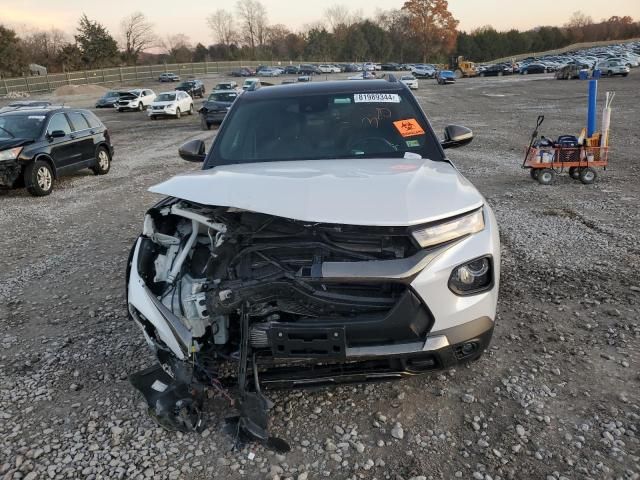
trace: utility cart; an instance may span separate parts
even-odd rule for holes
[[[553,146],[535,147],[531,146],[528,150],[522,167],[530,169],[531,177],[543,185],[548,185],[552,183],[557,175],[566,171],[573,179],[579,180],[584,184],[591,184],[596,180],[597,176],[596,168],[601,167],[606,168],[608,164],[608,147],[593,147],[587,146],[571,147]]]
[[[545,117],[541,115],[538,119],[523,161],[522,167],[530,170],[531,177],[543,185],[548,185],[554,182],[556,175],[566,171],[573,179],[579,180],[584,184],[593,184],[598,175],[596,169],[600,167],[606,169],[608,162],[608,130],[604,140],[600,133],[594,133],[589,137],[585,137],[585,129],[579,138],[571,135],[563,135],[554,140],[543,137],[538,138],[538,130]]]

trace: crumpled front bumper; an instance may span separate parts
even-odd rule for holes
[[[23,167],[18,161],[14,160],[0,162],[0,187],[12,188],[22,173]]]

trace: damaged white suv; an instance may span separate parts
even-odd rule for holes
[[[489,343],[494,326],[500,269],[500,246],[495,217],[483,197],[445,157],[444,148],[462,146],[473,139],[469,128],[448,126],[442,143],[437,139],[425,115],[406,86],[392,78],[358,83],[346,81],[274,86],[244,93],[232,106],[208,154],[201,140],[190,141],[179,149],[182,159],[205,162],[201,171],[179,175],[150,189],[167,197],[147,212],[143,230],[131,253],[128,272],[128,308],[160,362],[158,366],[132,375],[131,381],[146,397],[152,413],[163,426],[185,430],[200,428],[201,391],[206,387],[234,390],[238,412],[233,431],[284,450],[284,444],[269,437],[267,430],[268,401],[260,386],[303,386],[390,379],[441,369],[478,358]]]

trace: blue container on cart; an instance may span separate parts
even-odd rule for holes
[[[601,77],[601,70],[599,69],[594,69],[593,71],[592,78],[595,79],[600,79]]]
[[[588,71],[586,70],[580,70],[579,73],[579,79],[582,80],[587,80],[588,78]]]

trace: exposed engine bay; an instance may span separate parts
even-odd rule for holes
[[[256,439],[277,450],[286,450],[286,443],[268,436],[268,411],[272,403],[262,394],[261,379],[268,382],[267,367],[286,363],[295,370],[296,362],[311,361],[323,363],[342,362],[366,348],[423,339],[433,324],[432,316],[410,288],[411,281],[433,257],[417,244],[406,227],[368,227],[304,222],[226,207],[209,207],[169,198],[150,210],[145,218],[143,233],[132,252],[129,268],[135,265],[136,275],[128,275],[129,312],[142,328],[161,365],[130,376],[132,384],[144,393],[151,413],[163,427],[185,431],[201,429],[202,388],[212,386],[228,396],[227,388],[237,381],[236,409],[239,415],[228,424],[239,440]],[[223,365],[234,365],[235,375],[230,377],[222,372]],[[151,319],[151,312],[160,312],[162,319]]]

